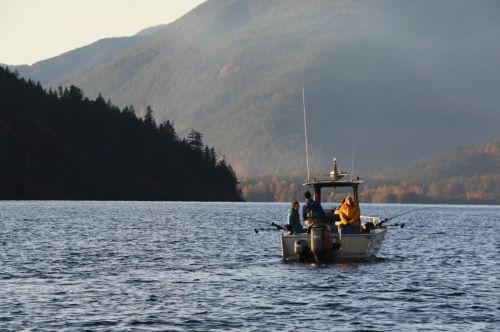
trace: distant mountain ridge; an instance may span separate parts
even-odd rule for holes
[[[167,24],[161,24],[159,25],[158,25],[150,27],[143,29],[134,35],[135,37],[146,36],[157,32],[163,29],[169,25]]]
[[[458,148],[444,152],[427,160],[422,160],[402,168],[387,170],[377,173],[361,174],[365,183],[361,186],[360,197],[361,201],[367,203],[451,203],[474,204],[500,204],[500,140],[485,144]],[[242,193],[247,201],[278,201],[289,202],[300,198],[306,188],[302,186],[303,178],[271,177],[242,179]]]
[[[500,140],[482,145],[458,148],[441,154],[431,159],[417,162],[410,166],[393,171],[372,175],[369,182],[363,192],[363,199],[371,202],[396,203],[469,203],[500,204]]]
[[[74,50],[66,52],[56,57],[38,62],[31,66],[26,65],[18,66],[13,66],[22,76],[35,79],[44,82],[50,82],[61,79],[76,69],[81,70],[90,70],[94,66],[110,60],[120,52],[127,48],[132,46],[142,40],[148,34],[142,35],[138,35],[131,37],[119,37],[102,39],[90,45],[78,48]]]
[[[28,67],[17,67],[20,73],[50,86],[76,84],[92,98],[100,93],[122,107],[131,104],[139,108],[152,104],[158,120],[171,119],[182,134],[195,127],[204,133],[206,142],[217,147],[219,154],[225,154],[238,173],[247,176],[273,174],[299,176],[305,171],[301,90],[305,87],[313,174],[319,174],[327,168],[334,154],[341,160],[350,160],[354,145],[356,153],[356,166],[361,169],[396,167],[456,146],[476,144],[498,138],[500,118],[498,92],[500,65],[500,45],[497,41],[500,28],[500,2],[474,2],[463,0],[423,1],[401,0],[313,0],[309,1],[289,0],[209,0],[176,21],[149,34],[102,41]]]

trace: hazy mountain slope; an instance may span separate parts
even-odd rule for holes
[[[31,66],[12,66],[23,76],[33,78],[42,82],[60,81],[61,78],[76,71],[88,70],[108,60],[124,49],[133,45],[142,39],[141,37],[122,37],[118,38],[109,38],[100,40],[90,45],[73,50],[62,54],[56,57],[38,62]]]
[[[361,177],[366,182],[361,188],[361,202],[382,203],[467,203],[500,204],[500,141],[494,141],[489,143],[476,146],[462,147],[444,152],[429,159],[419,161],[408,166],[374,174],[367,174]],[[259,178],[243,179],[240,184],[245,200],[252,201],[276,201],[289,202],[301,197],[305,188],[302,184],[305,179],[288,177],[270,176]]]
[[[374,202],[416,202],[461,203],[477,203],[500,204],[500,141],[495,141],[487,144],[469,147],[463,147],[443,153],[431,159],[419,161],[409,166],[394,171],[372,176],[363,193],[363,200]]]
[[[390,172],[373,177],[387,182],[397,183],[408,182],[421,183],[435,181],[448,178],[463,176],[468,177],[489,174],[500,174],[500,141],[496,141],[487,144],[469,147],[460,147],[450,151],[447,151],[431,159],[419,161],[409,166]]]
[[[157,32],[165,28],[168,24],[161,24],[159,25],[158,25],[150,27],[143,29],[134,35],[135,36],[143,36],[152,34]]]
[[[89,45],[72,50],[50,59],[40,61],[30,66],[26,65],[14,66],[9,66],[17,71],[23,76],[33,78],[42,82],[50,82],[54,80],[60,81],[64,77],[84,70],[88,70],[95,66],[107,61],[117,54],[125,49],[138,43],[146,36],[150,35],[159,31],[167,26],[166,24],[147,28],[140,31],[135,35],[130,37],[125,37],[105,38]]]
[[[431,155],[450,147],[477,143],[497,138],[500,127],[500,100],[497,93],[500,82],[500,46],[498,39],[500,28],[500,3],[492,1],[475,2],[462,0],[423,1],[397,0],[313,0],[309,1],[289,0],[210,0],[185,16],[128,48],[90,66],[81,66],[56,78],[42,81],[49,85],[76,84],[92,97],[100,93],[120,105],[152,105],[159,120],[172,119],[181,133],[197,127],[204,133],[206,141],[228,157],[237,171],[246,175],[282,173],[304,174],[304,158],[301,89],[306,88],[306,94],[313,170],[317,175],[326,168],[332,154],[336,154],[342,163],[349,165],[354,144],[356,153],[356,167],[367,169],[397,166]]]

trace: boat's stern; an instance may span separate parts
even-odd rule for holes
[[[387,230],[386,228],[377,228],[365,233],[343,235],[332,231],[330,240],[321,249],[317,249],[316,238],[313,233],[287,234],[283,233],[281,237],[282,257],[284,261],[307,262],[330,263],[335,262],[356,261],[369,260],[374,258],[379,251],[385,237]]]

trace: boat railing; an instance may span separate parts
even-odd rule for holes
[[[380,219],[379,217],[369,216],[361,216],[361,223],[364,224],[368,223],[369,222],[374,223],[372,224],[376,225],[380,223]]]

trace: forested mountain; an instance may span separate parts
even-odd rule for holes
[[[147,106],[144,119],[138,119],[132,106],[121,110],[99,96],[94,100],[87,99],[77,87],[46,91],[38,84],[19,78],[8,70],[0,67],[0,199],[67,199],[90,200],[193,200],[212,201],[219,200],[234,201],[241,200],[234,171],[223,159],[218,161],[214,149],[202,144],[202,134],[192,129],[187,139],[179,139],[171,122],[165,121],[158,126],[153,117],[153,110]]]
[[[393,171],[387,171],[371,175],[370,180],[363,192],[363,198],[367,201],[375,202],[402,203],[410,202],[415,203],[473,203],[500,204],[500,140],[483,145],[458,148],[440,155],[434,158],[417,162],[410,166]]]
[[[367,181],[361,188],[360,198],[363,202],[380,203],[467,203],[500,204],[500,141],[494,141],[487,144],[475,146],[457,148],[440,154],[434,158],[423,160],[402,168],[385,170],[381,172],[363,174],[362,179]],[[300,199],[305,188],[301,185],[305,180],[301,178],[271,176],[260,178],[246,179],[242,180],[242,191],[245,199],[252,201],[289,201]]]
[[[319,175],[328,167],[333,153],[341,160],[350,160],[355,145],[357,168],[361,170],[401,166],[456,146],[476,144],[497,139],[500,131],[500,100],[498,96],[500,65],[500,1],[436,0],[209,0],[175,22],[148,35],[137,37],[129,44],[102,57],[93,57],[102,50],[93,45],[80,49],[90,61],[73,61],[77,54],[70,53],[47,61],[75,64],[50,70],[44,61],[19,71],[49,86],[76,84],[94,98],[100,93],[122,107],[133,104],[143,108],[149,104],[153,106],[157,121],[173,120],[179,132],[186,134],[193,126],[204,132],[205,140],[225,154],[241,176],[269,175],[298,176],[305,173],[301,89],[305,87],[313,174]]]

